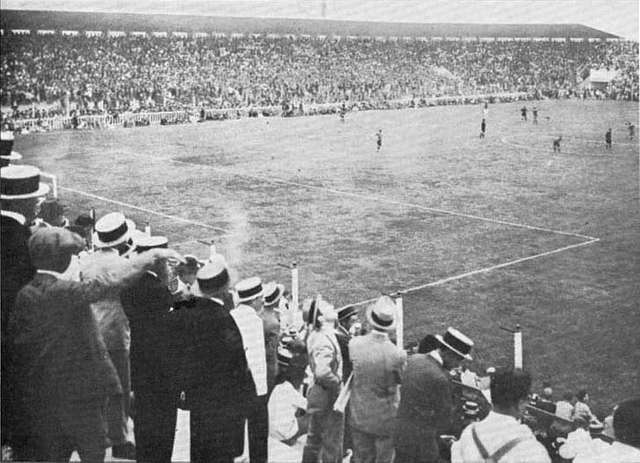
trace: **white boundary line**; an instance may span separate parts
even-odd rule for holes
[[[72,188],[66,187],[59,187],[59,189],[95,199],[129,208],[176,221],[189,224],[208,229],[222,232],[226,235],[228,231],[222,228],[218,227],[202,222],[162,213],[146,208],[134,205],[120,201],[111,199],[91,193],[86,192]]]
[[[565,246],[541,253],[517,259],[503,263],[467,272],[457,275],[440,279],[432,282],[411,287],[397,291],[397,293],[402,295],[424,289],[430,287],[438,286],[443,284],[484,273],[518,264],[524,262],[551,255],[566,251],[572,249],[589,245],[601,240],[598,238],[592,238],[592,239],[571,245]],[[374,298],[346,305],[349,306],[355,306],[367,304],[377,300]]]
[[[400,201],[352,192],[334,189],[329,187],[317,186],[291,181],[251,174],[235,172],[231,170],[210,165],[172,159],[171,162],[182,164],[208,168],[229,175],[235,175],[240,177],[251,178],[271,183],[282,184],[288,185],[325,192],[341,196],[348,196],[373,201],[418,209],[439,214],[459,217],[531,230],[581,238],[587,240],[593,240],[595,237],[572,232],[568,232],[530,225],[517,223],[499,219],[488,218],[476,215],[463,213],[414,204]]]

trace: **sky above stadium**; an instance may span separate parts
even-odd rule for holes
[[[1,7],[7,9],[21,9],[141,13],[190,14],[202,14],[216,16],[263,17],[283,17],[313,19],[323,18],[340,20],[411,22],[506,23],[578,23],[638,41],[640,21],[638,0],[206,0],[1,0]]]

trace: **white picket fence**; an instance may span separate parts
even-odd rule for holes
[[[148,124],[153,125],[161,123],[162,119],[172,121],[177,119],[186,120],[200,117],[200,110],[192,112],[183,110],[179,111],[124,113],[117,116],[107,115],[86,115],[77,117],[78,126],[84,128],[104,128],[127,125]],[[504,92],[500,93],[453,96],[446,96],[416,99],[416,101],[424,101],[427,105],[450,104],[462,104],[466,102],[493,99],[503,99],[515,100],[527,98],[531,95],[526,92]],[[19,119],[14,121],[15,129],[25,129],[30,131],[39,130],[53,131],[73,128],[73,117],[56,116],[51,118],[33,119]],[[247,117],[251,114],[267,114],[277,116],[283,114],[280,106],[260,106],[254,107],[211,109],[205,109],[206,117],[212,118],[221,117],[235,118],[240,117]],[[304,112],[314,114],[323,112],[336,111],[342,106],[342,102],[319,104],[303,104]],[[413,98],[405,98],[387,101],[388,106],[408,106]]]

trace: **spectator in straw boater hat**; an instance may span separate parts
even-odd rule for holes
[[[439,461],[438,435],[447,434],[451,426],[453,409],[451,381],[449,372],[460,365],[463,361],[471,359],[470,353],[474,342],[455,328],[449,328],[444,336],[439,335],[435,336],[440,344],[438,348],[426,354],[416,354],[409,357],[402,384],[402,393],[396,423],[395,436],[396,460],[406,462]]]
[[[117,251],[118,254],[122,256],[126,255],[134,249],[134,245],[131,234],[132,230],[132,222],[127,220],[123,214],[118,212],[114,212],[106,215],[99,219],[95,225],[95,238],[94,243],[97,249],[109,249]]]
[[[177,369],[176,358],[178,354],[173,348],[175,338],[174,327],[169,316],[174,300],[172,293],[174,286],[169,260],[165,259],[157,263],[146,271],[135,285],[121,293],[122,305],[129,321],[131,332],[131,384],[135,397],[135,409],[134,428],[136,447],[136,456],[139,461],[170,461],[172,453],[176,422],[176,405],[180,392],[177,384],[176,373]],[[169,251],[167,238],[142,234],[138,235],[134,244],[123,231],[128,225],[120,219],[114,220],[110,230],[116,229],[122,236],[118,238],[116,233],[105,230],[109,236],[98,236],[101,242],[119,243],[114,246],[136,247],[136,253],[132,253],[130,259],[134,259],[149,252]]]
[[[13,151],[14,137],[13,132],[9,131],[0,131],[0,167],[5,167],[11,164],[12,162],[22,160],[22,155],[15,151]]]
[[[366,318],[371,329],[370,333],[355,337],[349,343],[350,356],[353,363],[353,381],[351,398],[349,403],[350,419],[354,450],[355,461],[391,463],[394,454],[393,437],[394,422],[400,398],[399,387],[406,359],[406,353],[390,341],[388,333],[395,328],[396,318],[396,305],[391,297],[384,295],[366,309]]]
[[[18,403],[17,378],[13,377],[14,365],[11,353],[11,334],[7,329],[11,311],[13,310],[15,298],[19,290],[32,279],[36,270],[32,263],[28,249],[28,243],[31,233],[29,226],[36,216],[42,199],[49,191],[49,187],[40,181],[40,171],[36,167],[24,165],[0,168],[1,237],[0,241],[1,255],[0,265],[1,285],[1,337],[2,399],[1,403],[2,429],[2,444],[11,443],[13,448],[17,450],[21,447],[17,433],[20,425],[17,421],[20,414],[16,408]]]
[[[135,458],[135,454],[128,422],[130,411],[130,394],[131,390],[130,371],[130,356],[131,334],[129,322],[122,305],[119,290],[114,290],[103,299],[91,304],[97,323],[98,329],[104,340],[109,354],[118,374],[123,391],[110,397],[106,410],[106,417],[109,439],[113,445],[112,455],[117,458]],[[126,262],[126,256],[131,252],[133,245],[131,238],[130,222],[126,220],[124,215],[118,212],[107,214],[96,222],[97,244],[96,252],[88,254],[81,259],[81,273],[83,280],[90,281],[116,268]]]
[[[258,312],[263,321],[263,325],[267,365],[267,380],[269,392],[274,388],[278,368],[277,359],[277,351],[280,335],[280,321],[276,312],[277,303],[284,291],[284,286],[276,284],[275,282],[270,282],[263,286],[263,306],[262,310]]]
[[[267,358],[265,345],[264,328],[262,319],[259,315],[263,305],[263,289],[261,280],[257,277],[251,277],[238,282],[235,287],[237,295],[238,306],[230,312],[240,331],[250,372],[255,386],[254,397],[248,401],[248,413],[249,450],[251,461],[266,462],[268,450],[268,416],[267,401],[268,397],[267,370]]]
[[[185,394],[190,412],[191,462],[209,462],[214,455],[216,461],[231,463],[236,456],[242,453],[245,414],[244,403],[254,393],[240,332],[233,318],[224,306],[224,294],[228,292],[230,278],[226,263],[222,256],[214,255],[197,273],[196,297],[175,306],[170,316],[175,327],[174,335],[175,343],[173,349],[180,353],[178,376],[180,388]]]

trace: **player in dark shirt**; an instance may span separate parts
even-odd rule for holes
[[[486,128],[486,121],[483,117],[481,124],[481,129],[480,138],[485,138]]]
[[[559,137],[553,140],[553,152],[561,152],[561,148],[560,143],[562,139],[562,136]]]
[[[526,123],[527,119],[527,110],[526,106],[523,106],[521,109],[521,120],[525,121]]]
[[[633,140],[635,136],[635,126],[629,122],[626,124],[628,125],[629,137],[630,140]]]
[[[535,105],[532,109],[533,119],[533,124],[538,124],[538,110],[536,106]]]
[[[382,129],[378,129],[380,130],[376,133],[377,143],[377,151],[381,151],[380,150],[382,146]]]
[[[606,149],[609,150],[612,148],[612,130],[610,127],[605,134],[605,139]]]

